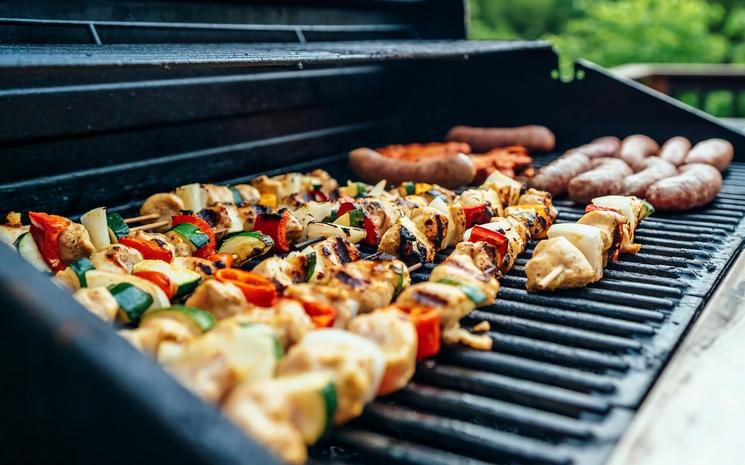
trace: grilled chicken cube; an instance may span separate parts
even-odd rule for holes
[[[179,267],[198,273],[203,280],[211,278],[217,269],[215,263],[207,259],[197,257],[193,257],[174,257],[172,264]]]
[[[451,258],[455,254],[462,254],[470,258],[475,267],[479,270],[488,275],[496,278],[501,276],[501,264],[499,252],[495,246],[489,243],[481,241],[477,242],[462,241],[456,246],[454,251],[451,255]]]
[[[263,324],[273,328],[284,350],[288,350],[293,345],[300,341],[308,332],[314,329],[310,318],[305,311],[302,305],[297,301],[289,299],[280,299],[270,308],[256,307],[234,317],[239,323],[256,324]]]
[[[212,184],[202,184],[201,187],[204,191],[206,198],[206,205],[209,207],[221,203],[235,203],[233,193],[229,187]]]
[[[399,219],[381,238],[378,251],[398,257],[408,265],[412,265],[416,263],[428,263],[434,261],[436,251],[433,245],[425,235],[421,232],[413,221],[405,216]]]
[[[413,210],[410,218],[414,223],[419,231],[427,238],[430,244],[432,244],[436,251],[444,249],[448,246],[447,239],[448,227],[449,227],[447,215],[432,207],[424,207]]]
[[[341,424],[361,414],[364,405],[373,399],[378,391],[385,371],[386,363],[385,355],[376,344],[356,334],[341,329],[323,329],[308,333],[301,341],[290,349],[279,365],[278,372],[279,377],[315,372],[323,372],[331,374],[337,389],[338,404],[334,420],[334,424]]]
[[[119,244],[113,244],[101,250],[93,252],[89,258],[96,270],[113,273],[123,273],[128,274],[132,273],[133,268],[135,264],[143,260],[141,253],[135,249]]]
[[[418,341],[415,327],[407,315],[394,306],[389,306],[354,318],[349,325],[348,330],[374,342],[382,351],[385,356],[386,362],[385,370],[378,394],[383,395],[392,393],[404,387],[414,374]]]
[[[594,282],[602,278],[603,274],[603,242],[600,230],[594,227],[586,225],[573,223],[563,223],[552,226],[548,232],[548,237],[553,238],[562,236],[568,239],[576,248],[580,250],[592,267],[595,273]]]
[[[541,204],[533,204],[529,205],[522,205],[512,206],[505,209],[505,216],[512,217],[520,220],[528,230],[530,238],[537,239],[545,238],[548,230],[552,224],[550,216],[549,208]]]
[[[443,330],[453,327],[458,326],[459,320],[472,311],[477,305],[459,287],[446,284],[431,282],[424,282],[413,285],[402,292],[396,300],[396,305],[409,308],[420,306],[429,307],[437,309],[440,314],[441,326]]]
[[[151,241],[155,243],[162,248],[166,249],[174,255],[172,256],[176,256],[175,249],[173,245],[169,241],[168,237],[164,234],[141,230],[138,230],[128,235],[128,237],[135,239],[142,240]]]
[[[482,186],[496,193],[504,207],[515,205],[518,203],[522,188],[522,184],[507,176],[498,171],[495,171],[487,177]]]
[[[499,284],[492,274],[482,270],[475,265],[472,255],[456,250],[441,263],[434,268],[429,279],[433,282],[440,282],[444,280],[466,284],[479,289],[485,296],[485,300],[481,305],[493,303],[499,291]]]
[[[429,203],[425,197],[414,195],[409,195],[405,197],[400,197],[396,196],[392,201],[394,204],[404,216],[409,216],[414,209],[424,207],[428,205]]]
[[[499,217],[492,219],[491,223],[482,224],[480,226],[503,234],[508,240],[508,251],[502,259],[502,263],[499,265],[499,269],[502,274],[506,274],[512,267],[518,255],[522,253],[525,249],[529,238],[529,233],[522,220],[514,217],[503,218]],[[469,240],[470,236],[468,231],[464,236],[464,240]]]
[[[300,465],[306,462],[307,456],[307,449],[305,441],[301,432],[292,421],[293,415],[292,406],[285,396],[277,394],[277,390],[270,384],[269,389],[265,389],[262,384],[243,383],[231,392],[224,405],[223,410],[227,416],[250,436],[265,446],[286,463],[294,465]]]
[[[330,286],[345,289],[351,297],[359,302],[359,313],[371,312],[375,309],[389,304],[399,291],[410,284],[410,277],[406,265],[398,260],[361,260],[346,264],[330,271],[326,284]]]
[[[170,220],[174,216],[179,215],[186,208],[182,199],[177,195],[173,193],[158,193],[147,198],[140,209],[140,215],[145,215],[158,214],[157,221]],[[168,229],[167,225],[157,229],[157,231],[164,231]]]
[[[211,279],[203,282],[198,286],[190,297],[186,300],[185,304],[191,307],[195,307],[213,314],[218,319],[222,319],[248,310],[250,306],[241,290],[235,285]]]
[[[459,195],[458,198],[461,205],[468,207],[487,204],[492,211],[496,213],[497,216],[503,216],[503,205],[498,195],[494,191],[487,189],[468,189]]]
[[[89,311],[103,320],[110,323],[115,320],[119,306],[113,295],[109,292],[107,288],[101,287],[94,288],[83,288],[76,291],[72,296]]]
[[[316,169],[306,174],[310,179],[314,190],[319,190],[327,195],[331,195],[338,187],[338,183],[327,171],[320,169]]]
[[[345,288],[336,287],[332,285],[324,285],[303,283],[289,286],[285,290],[285,297],[303,302],[316,302],[328,305],[334,308],[336,312],[336,317],[334,321],[334,327],[345,328],[349,321],[356,316],[359,310],[360,304],[357,300],[353,298]]]
[[[197,216],[206,221],[214,230],[217,238],[219,239],[230,233],[239,232],[243,231],[244,221],[237,206],[231,203],[214,203],[198,212]]]
[[[58,236],[58,247],[60,258],[64,263],[69,264],[81,258],[86,258],[92,254],[95,250],[89,234],[86,228],[82,224],[72,223]]]
[[[305,270],[294,265],[298,262],[293,262],[284,258],[276,256],[272,256],[259,263],[253,270],[253,271],[262,275],[272,280],[280,292],[292,284],[297,284],[305,281]]]
[[[311,246],[316,253],[316,259],[321,261],[324,269],[329,269],[351,262],[359,260],[360,256],[359,249],[352,243],[341,237],[333,236]]]
[[[587,213],[580,218],[576,223],[595,227],[600,231],[603,245],[603,267],[607,266],[608,261],[615,259],[620,251],[624,239],[628,239],[628,227],[626,217],[614,211],[600,210],[595,210]]]
[[[259,214],[264,214],[272,212],[269,208],[260,205],[254,204],[249,204],[238,208],[238,213],[243,223],[242,226],[242,230],[246,231],[250,231],[254,230],[254,226],[257,218]]]
[[[538,190],[530,187],[525,193],[520,196],[517,202],[517,205],[543,205],[547,207],[550,220],[551,223],[555,222],[558,215],[558,211],[554,206],[552,200],[552,196],[549,192]]]
[[[357,204],[362,209],[365,214],[372,222],[381,236],[383,234],[394,225],[397,219],[404,215],[401,209],[389,200],[382,198],[366,197],[357,200]]]
[[[241,205],[253,205],[258,203],[260,199],[261,195],[259,191],[254,187],[250,185],[246,184],[237,184],[231,187],[239,193],[242,199]]]
[[[582,287],[596,280],[596,274],[594,269],[583,253],[564,236],[558,236],[541,242],[536,246],[532,257],[525,266],[525,271],[527,278],[527,291],[549,290]]]

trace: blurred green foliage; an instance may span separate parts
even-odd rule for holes
[[[562,74],[569,76],[572,72],[571,65],[576,58],[585,58],[607,67],[630,63],[745,63],[745,0],[471,0],[471,36],[475,39],[548,39],[555,45],[561,54]],[[695,94],[677,96],[682,100],[719,116],[735,115],[743,106],[745,97],[727,92],[715,92],[703,99]]]

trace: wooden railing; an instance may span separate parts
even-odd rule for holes
[[[745,65],[723,64],[628,64],[611,69],[617,74],[637,81],[702,109],[707,109],[707,101],[716,93],[729,92],[731,96],[725,99],[724,109],[726,114],[717,116],[727,116],[733,118],[745,118]]]

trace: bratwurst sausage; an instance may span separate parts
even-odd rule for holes
[[[590,158],[613,157],[617,155],[622,143],[617,137],[611,136],[604,136],[596,139],[589,143],[576,148],[570,149],[567,153],[580,152]]]
[[[680,167],[681,174],[661,180],[650,186],[647,190],[645,197],[656,209],[668,211],[685,210],[705,205],[715,199],[721,189],[722,179],[720,172],[711,165],[698,163]]]
[[[358,148],[349,153],[349,165],[353,172],[364,181],[373,184],[385,178],[389,183],[398,184],[405,181],[416,181],[437,184],[449,188],[453,188],[469,184],[477,173],[474,164],[468,156],[461,153],[447,154],[410,161],[387,157],[369,148]]]
[[[714,166],[722,172],[728,167],[734,156],[734,149],[731,143],[725,140],[716,138],[706,140],[695,145],[688,154],[685,160],[686,163],[705,163]]]
[[[630,167],[635,171],[644,170],[644,158],[658,153],[659,149],[659,145],[652,139],[645,135],[637,134],[626,137],[623,141],[620,150],[620,158],[627,162]]]
[[[670,162],[660,157],[653,157],[645,158],[646,168],[632,175],[627,177],[623,180],[622,187],[620,194],[627,196],[631,196],[644,197],[647,190],[651,185],[660,180],[677,175],[677,168]]]
[[[547,127],[534,125],[509,128],[484,128],[464,126],[457,126],[450,129],[446,137],[447,141],[456,141],[468,143],[475,152],[486,152],[495,148],[517,145],[522,145],[529,151],[542,151],[547,152],[555,149],[555,135]]]
[[[593,168],[591,160],[585,155],[578,152],[566,154],[553,161],[539,170],[534,177],[529,180],[529,186],[541,190],[547,191],[554,195],[558,195],[566,192],[571,179],[580,174]]]
[[[622,188],[624,179],[633,173],[632,169],[623,160],[616,158],[598,158],[593,160],[594,168],[575,177],[569,182],[568,189],[571,200],[580,203],[588,203],[594,198],[618,193]]]
[[[680,136],[676,136],[665,142],[659,152],[659,157],[667,161],[676,166],[684,164],[686,156],[691,148],[691,143],[687,138]]]

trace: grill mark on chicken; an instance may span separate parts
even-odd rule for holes
[[[344,240],[340,237],[336,237],[333,247],[335,253],[340,259],[341,263],[347,263],[353,261],[352,257],[350,257],[349,251],[348,251]]]
[[[210,208],[206,208],[197,213],[197,216],[202,219],[209,224],[213,228],[217,226],[221,219],[220,214],[215,210]]]
[[[414,293],[415,300],[425,306],[434,307],[442,307],[448,304],[448,300],[437,295],[421,290]]]
[[[363,289],[369,285],[367,281],[355,277],[349,274],[345,270],[341,270],[336,273],[336,278],[341,282],[346,285],[355,290],[359,290]]]
[[[418,241],[414,234],[405,227],[401,227],[399,230],[398,256],[404,258],[405,264],[410,265],[416,263],[423,263],[427,254],[426,246]]]
[[[202,263],[198,263],[196,266],[200,269],[203,274],[210,276],[212,276],[213,272],[213,268],[210,266]]]

